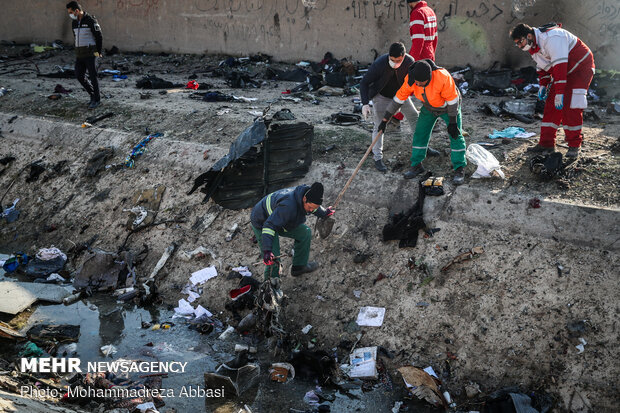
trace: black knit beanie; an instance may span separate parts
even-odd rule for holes
[[[323,185],[319,182],[315,182],[305,194],[306,202],[321,205],[323,201],[323,196],[324,190]]]
[[[417,62],[411,67],[410,72],[410,77],[413,73],[413,80],[416,81],[423,82],[427,81],[431,79],[431,74],[432,70],[430,65],[426,61],[422,60]]]

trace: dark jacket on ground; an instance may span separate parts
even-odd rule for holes
[[[96,51],[101,54],[103,39],[101,29],[95,17],[90,15],[85,12],[81,20],[72,20],[72,30],[74,35],[75,43],[76,57],[81,58],[92,57]]]
[[[310,188],[308,185],[302,185],[295,187],[282,189],[274,192],[266,196],[253,207],[251,214],[251,222],[254,227],[258,229],[262,229],[262,234],[261,241],[263,250],[271,251],[274,236],[279,232],[284,232],[292,230],[305,222],[307,214],[303,207],[303,197]],[[322,207],[320,207],[312,213],[319,217],[326,217],[327,211]]]
[[[405,54],[402,64],[396,69],[391,68],[389,64],[389,54],[384,54],[376,59],[363,77],[360,83],[360,92],[362,104],[365,105],[378,94],[386,85],[392,75],[392,71],[396,70],[397,79],[401,86],[408,73],[409,67],[414,63],[414,59],[409,54]]]

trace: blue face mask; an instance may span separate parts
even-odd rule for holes
[[[78,20],[78,17],[77,16],[73,14],[69,14],[69,17],[73,20]]]

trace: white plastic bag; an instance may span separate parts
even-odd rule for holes
[[[506,177],[501,169],[499,162],[488,150],[477,144],[470,144],[466,151],[466,158],[471,162],[479,166],[472,176],[472,178],[487,178],[497,176],[503,179]]]

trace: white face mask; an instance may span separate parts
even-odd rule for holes
[[[69,14],[69,17],[73,20],[77,20],[78,18],[77,16],[73,14]]]
[[[396,69],[400,67],[402,63],[403,62],[397,63],[393,62],[392,60],[389,60],[389,65],[394,69]]]
[[[531,44],[529,42],[521,49],[524,51],[529,51],[531,48]]]

